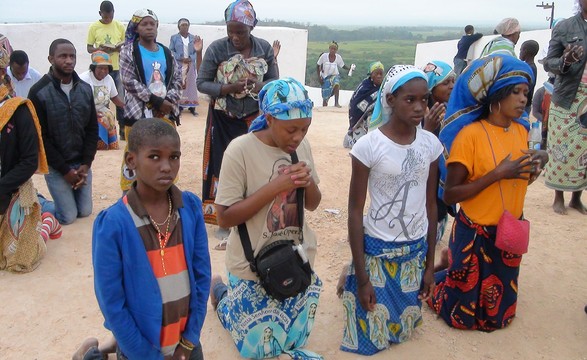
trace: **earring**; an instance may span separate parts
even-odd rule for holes
[[[493,114],[492,104],[489,105],[489,110],[490,114]]]
[[[501,104],[502,103],[498,102],[498,113],[500,113],[501,109]]]

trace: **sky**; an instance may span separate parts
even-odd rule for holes
[[[287,1],[280,0],[251,0],[259,19],[271,19],[332,26],[420,26],[426,25],[463,27],[467,24],[482,26],[494,26],[504,17],[517,17],[522,26],[535,29],[547,28],[551,9],[546,10],[535,6],[543,2],[532,0],[445,0],[441,1],[423,0],[300,0]],[[0,22],[83,22],[97,20],[100,0],[21,0],[3,4]],[[152,9],[162,22],[173,23],[182,17],[187,17],[193,23],[200,24],[205,22],[222,20],[224,11],[230,1],[204,0],[113,0],[115,8],[115,19],[128,21],[135,10],[146,7]],[[573,15],[574,0],[556,0],[554,19],[568,17]],[[545,1],[550,4],[554,1]]]

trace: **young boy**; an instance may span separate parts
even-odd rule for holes
[[[534,60],[539,50],[539,45],[537,41],[533,40],[527,40],[521,45],[520,52],[520,59],[528,64],[531,67],[535,80],[537,76],[537,68]],[[525,111],[526,111],[528,115],[531,113],[532,106],[532,102],[536,80],[531,84],[530,84]]]
[[[181,87],[181,70],[178,66],[170,50],[161,43],[156,42],[158,23],[158,18],[152,10],[142,9],[135,12],[127,27],[126,34],[126,44],[120,53],[120,71],[125,91],[125,131],[129,131],[135,122],[141,119],[153,117],[162,118],[172,121],[179,121],[179,103]],[[134,180],[134,173],[123,165],[121,179],[121,190],[127,191]]]
[[[158,359],[167,358],[204,359],[199,339],[207,308],[211,273],[207,237],[202,211],[201,201],[193,193],[183,192],[172,184],[180,167],[180,138],[175,129],[162,119],[142,119],[134,125],[128,136],[129,148],[125,155],[126,165],[136,173],[136,180],[130,190],[114,205],[100,213],[94,223],[92,252],[97,300],[105,319],[105,327],[112,331],[118,345],[118,351],[130,359]],[[101,358],[95,343],[88,348],[77,350],[82,359]]]

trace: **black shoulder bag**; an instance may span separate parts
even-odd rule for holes
[[[294,240],[279,240],[271,243],[262,248],[255,259],[247,228],[245,223],[238,225],[238,229],[245,256],[250,265],[251,270],[257,274],[261,281],[261,283],[268,295],[279,301],[292,297],[304,292],[311,283],[311,276],[312,272],[310,264],[301,245],[303,242],[303,202],[304,192],[303,188],[296,189],[296,197],[298,220],[300,229],[299,236],[299,246],[296,245]],[[291,155],[293,165],[298,162],[297,154],[294,151]]]

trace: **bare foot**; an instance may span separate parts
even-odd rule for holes
[[[580,213],[584,215],[587,215],[587,208],[582,204],[581,200],[574,200],[574,199],[569,202],[569,207],[575,209]]]
[[[339,298],[341,298],[343,294],[344,290],[344,286],[346,281],[348,265],[344,265],[342,269],[341,273],[339,276],[338,282],[336,288],[336,293]]]
[[[218,283],[223,283],[222,279],[220,275],[213,275],[211,279],[210,290],[210,300],[214,310],[216,310],[220,299],[217,299],[213,290]]]
[[[116,351],[117,346],[117,342],[115,338],[111,337],[110,339],[103,343],[99,346],[99,351],[107,358],[108,354],[115,353]]]
[[[339,108],[343,107],[339,104],[335,104],[335,107]]]
[[[567,215],[567,211],[565,207],[564,202],[559,201],[555,200],[555,201],[553,204],[553,209],[555,213],[562,215]]]
[[[73,355],[71,360],[82,360],[84,356],[90,349],[94,347],[98,348],[98,340],[95,338],[87,338],[87,339],[83,341],[83,342]]]

